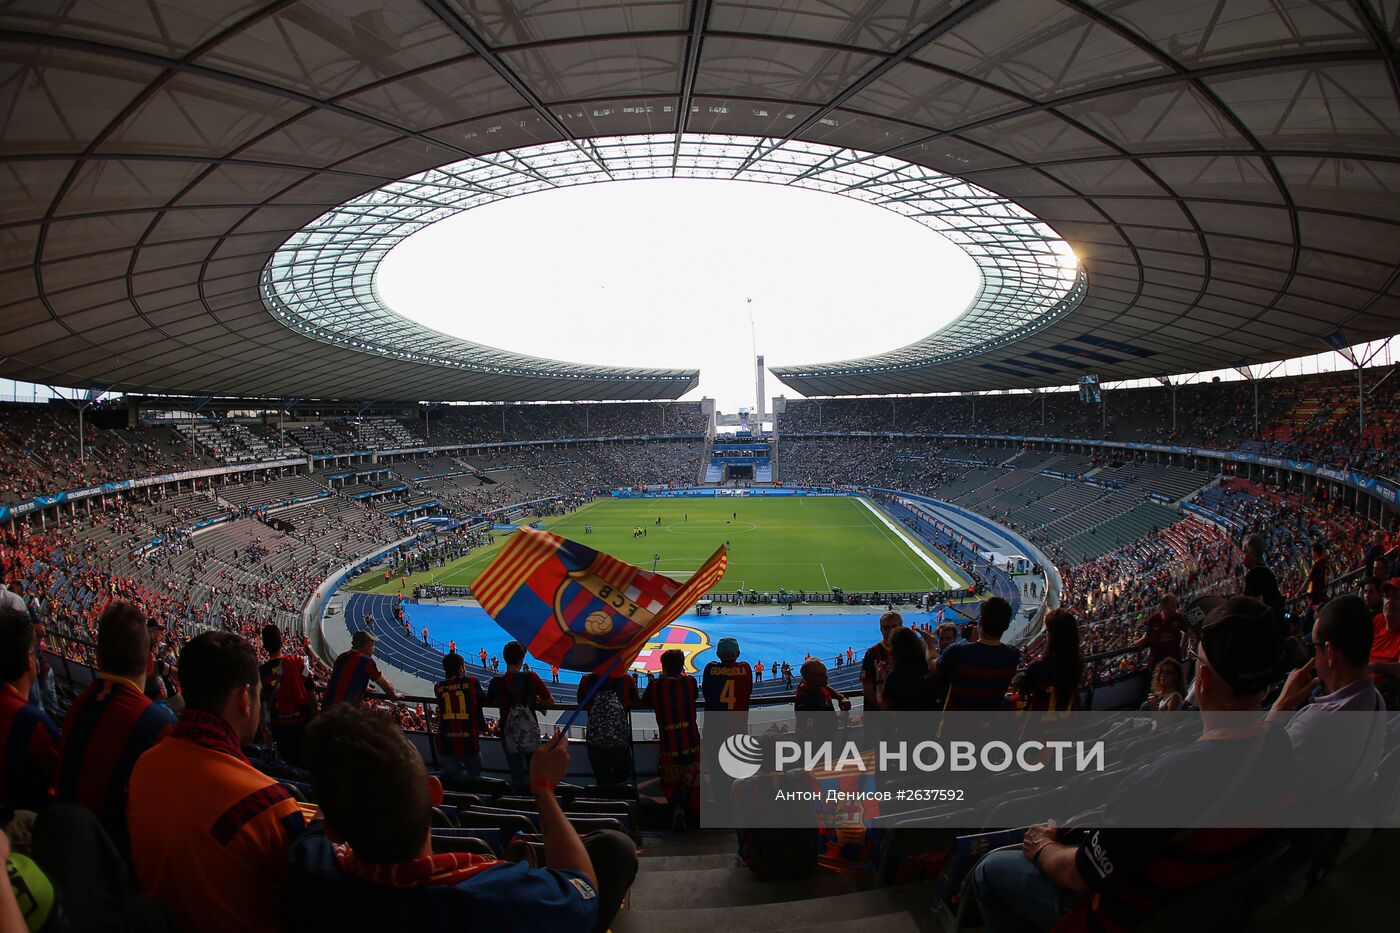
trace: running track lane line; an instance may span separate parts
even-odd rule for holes
[[[935,561],[919,547],[914,544],[907,535],[886,516],[883,512],[879,510],[866,498],[858,496],[855,499],[875,516],[885,527],[889,529],[916,555],[934,571],[938,578],[944,581],[947,589],[959,589],[959,585],[949,577]]]

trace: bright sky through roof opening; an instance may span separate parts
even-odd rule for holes
[[[751,310],[759,353],[772,365],[835,361],[887,351],[922,338],[955,318],[971,301],[981,280],[973,261],[956,245],[914,221],[850,198],[771,184],[664,178],[586,185],[526,195],[484,205],[434,224],[402,241],[380,264],[375,284],[382,299],[397,313],[448,334],[503,349],[572,362],[624,366],[699,368],[701,385],[686,398],[713,397],[725,413],[755,405]],[[765,395],[799,395],[769,375]]]

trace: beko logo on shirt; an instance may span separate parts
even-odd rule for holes
[[[1107,878],[1112,874],[1114,867],[1112,862],[1102,848],[1098,835],[1096,831],[1091,837],[1088,847],[1088,855],[1091,863],[1102,877]]]

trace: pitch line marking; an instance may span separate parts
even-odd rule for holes
[[[918,547],[896,526],[881,512],[877,511],[876,507],[866,499],[862,497],[856,498],[871,514],[881,524],[890,531],[931,568],[935,573],[945,584],[945,589],[958,589],[958,584],[949,577],[931,556]],[[926,581],[932,582],[924,573]]]
[[[868,525],[874,526],[882,535],[883,539],[902,555],[911,566],[924,579],[925,583],[931,585],[935,582],[914,562],[905,549],[898,546],[885,528],[870,515],[863,512],[866,516]],[[853,497],[868,508],[870,508],[869,504],[863,498]],[[927,561],[927,556],[920,553]]]

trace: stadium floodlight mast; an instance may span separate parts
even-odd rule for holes
[[[1172,432],[1175,434],[1177,427],[1176,400],[1177,386],[1173,382],[1170,377],[1164,374],[1157,374],[1155,378],[1163,385],[1170,389],[1171,397]]]

